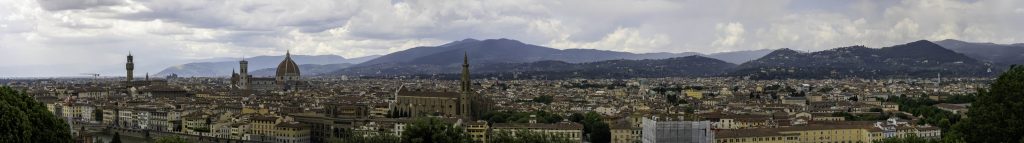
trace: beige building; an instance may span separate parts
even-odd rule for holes
[[[621,122],[614,125],[610,128],[611,136],[611,143],[636,143],[641,142],[642,130],[639,126],[632,126],[630,123]]]
[[[283,122],[274,126],[274,140],[271,142],[286,143],[306,143],[310,142],[310,135],[311,133],[309,125],[297,122]]]

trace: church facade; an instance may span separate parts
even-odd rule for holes
[[[464,62],[462,65],[462,70],[460,82],[460,87],[458,92],[442,91],[424,91],[413,89],[399,90],[396,96],[396,102],[392,110],[396,116],[413,117],[436,116],[457,117],[465,119],[472,119],[474,115],[484,112],[480,109],[487,109],[478,103],[482,103],[477,96],[476,92],[471,89],[472,84],[469,71],[468,55],[464,55]]]

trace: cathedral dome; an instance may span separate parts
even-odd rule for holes
[[[290,52],[285,54],[287,55],[286,56],[284,60],[277,66],[277,70],[276,75],[279,79],[283,77],[292,77],[292,76],[296,77],[300,76],[300,71],[298,66],[290,57]]]

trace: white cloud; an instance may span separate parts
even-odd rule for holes
[[[55,11],[64,10],[81,9],[85,9],[97,7],[110,6],[125,4],[125,0],[39,0],[39,6],[47,10]]]
[[[733,22],[734,23],[728,23],[726,24],[720,23],[715,26],[715,28],[719,33],[716,40],[712,42],[712,46],[731,47],[743,42],[743,38],[745,31],[742,24]]]
[[[628,28],[619,28],[602,38],[601,40],[589,42],[577,42],[564,39],[559,39],[551,41],[548,46],[562,48],[577,48],[596,49],[618,51],[641,52],[641,53],[656,52],[662,52],[654,49],[670,44],[671,42],[667,36],[662,34],[644,34],[637,30]]]
[[[418,46],[436,45],[466,38],[508,38],[556,48],[587,48],[633,52],[717,52],[772,48],[792,48],[810,51],[853,45],[881,47],[923,39],[936,40],[952,38],[970,41],[1005,43],[1020,43],[1024,35],[1017,31],[1024,31],[1023,2],[1014,0],[960,1],[952,0],[918,1],[831,1],[777,0],[755,1],[726,0],[716,1],[630,0],[487,0],[405,0],[401,1],[313,0],[210,1],[206,0],[92,0],[69,1],[56,0],[0,0],[0,56],[0,60],[21,62],[0,65],[3,76],[72,75],[82,72],[120,73],[125,53],[130,50],[137,54],[139,70],[155,72],[170,65],[193,59],[281,54],[288,49],[297,54],[331,54],[354,57],[394,52]]]

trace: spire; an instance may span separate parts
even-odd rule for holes
[[[290,50],[286,50],[286,57],[290,57]]]
[[[469,92],[470,90],[471,80],[469,76],[469,71],[468,56],[468,52],[464,53],[464,62],[462,66],[461,84],[462,88],[462,92]]]

